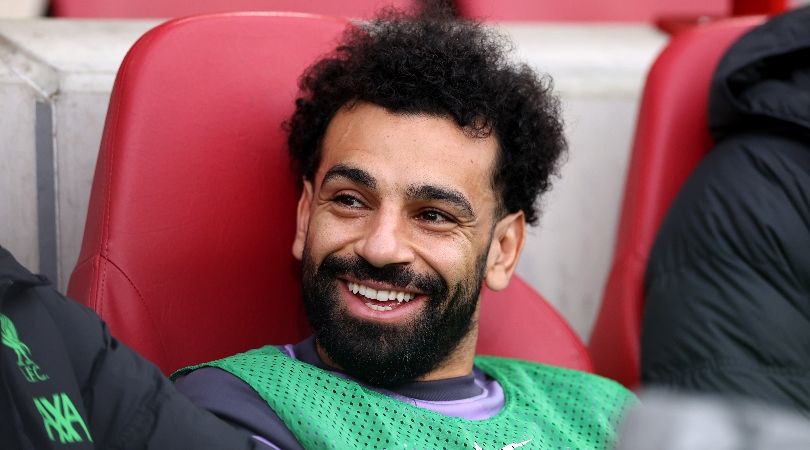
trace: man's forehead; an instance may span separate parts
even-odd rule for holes
[[[494,136],[480,137],[457,125],[452,118],[429,114],[395,113],[379,106],[367,103],[357,103],[339,110],[329,125],[322,144],[320,163],[315,176],[321,181],[328,171],[337,165],[349,166],[362,169],[376,177],[395,178],[401,181],[410,178],[406,185],[416,184],[418,179],[427,184],[454,184],[475,185],[483,183],[487,186],[491,185],[493,166],[497,158],[498,144]]]

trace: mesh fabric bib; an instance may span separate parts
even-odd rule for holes
[[[245,381],[268,403],[305,449],[472,449],[476,450],[547,449],[608,449],[616,439],[616,426],[627,406],[635,403],[635,396],[615,382],[586,373],[521,361],[492,357],[476,357],[476,366],[499,382],[505,393],[505,405],[496,416],[483,420],[469,420],[441,415],[386,396],[352,381],[286,356],[273,346],[267,346],[208,363],[183,369],[174,374],[173,378],[204,366],[220,368]]]

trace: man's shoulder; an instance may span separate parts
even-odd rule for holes
[[[176,387],[194,402],[207,409],[214,408],[220,408],[224,405],[249,402],[257,395],[250,387],[238,378],[225,371],[212,367],[202,367],[177,377],[175,381]]]
[[[300,449],[300,445],[277,415],[255,390],[242,380],[228,372],[215,367],[202,367],[175,378],[175,385],[178,390],[196,405],[213,413],[220,418],[239,428],[267,439],[280,449]]]
[[[234,374],[217,366],[219,362],[237,359],[247,354],[259,352],[264,353],[279,353],[286,356],[290,356],[285,347],[266,346],[230,356],[222,359],[180,369],[171,376],[177,388],[193,401],[204,408],[220,412],[243,408],[247,405],[254,407],[263,406],[258,409],[267,409],[267,405],[250,385]]]
[[[623,409],[637,402],[635,395],[621,384],[613,380],[594,374],[577,370],[530,361],[490,356],[477,356],[476,361],[476,366],[495,379],[507,390],[532,391],[544,395],[552,395],[556,397],[566,397],[571,400],[575,399],[593,401],[618,409]]]
[[[576,370],[527,361],[494,357],[478,357],[475,362],[477,366],[498,380],[504,390],[507,400],[504,411],[511,411],[512,417],[525,418],[538,427],[537,436],[544,436],[548,442],[566,443],[572,448],[608,448],[618,437],[618,427],[629,409],[638,403],[637,397],[618,382],[596,375]]]

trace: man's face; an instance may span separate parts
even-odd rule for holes
[[[303,289],[305,306],[319,346],[326,359],[355,376],[377,385],[392,385],[419,378],[445,364],[459,352],[470,353],[475,344],[477,300],[484,277],[492,263],[491,240],[495,225],[496,197],[490,183],[498,145],[494,137],[476,138],[464,133],[452,119],[434,116],[395,114],[372,104],[361,103],[339,111],[329,125],[322,146],[321,162],[312,183],[306,183],[298,214],[298,231],[294,251],[304,266]]]

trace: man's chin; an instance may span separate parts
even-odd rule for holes
[[[472,309],[449,321],[443,319],[445,315],[435,307],[436,299],[423,296],[389,311],[375,311],[348,290],[337,289],[338,294],[331,305],[319,305],[330,310],[329,319],[312,321],[319,346],[333,364],[349,375],[373,386],[393,387],[420,379],[442,364],[454,351],[472,327],[471,317],[475,304],[471,303]]]
[[[318,339],[319,345],[327,355],[329,360],[347,374],[370,385],[382,387],[393,387],[416,380],[432,370],[436,364],[432,361],[419,357],[419,351],[412,348],[403,348],[402,342],[393,342],[382,333],[377,336],[366,336],[362,338],[355,336],[335,340],[329,339]],[[362,339],[362,344],[357,345],[358,339]]]
[[[377,268],[358,258],[342,258],[332,255],[325,258],[317,269],[305,248],[303,263],[302,292],[306,313],[320,347],[334,365],[357,379],[376,386],[391,387],[419,379],[446,361],[471,329],[483,273],[485,258],[480,257],[476,276],[459,285],[452,294],[446,282],[437,275],[419,275],[405,267],[394,266]],[[408,301],[396,299],[370,301],[369,291],[359,292],[360,280],[369,280],[364,287],[381,296],[392,286],[413,286],[412,290],[401,290],[414,296]]]

